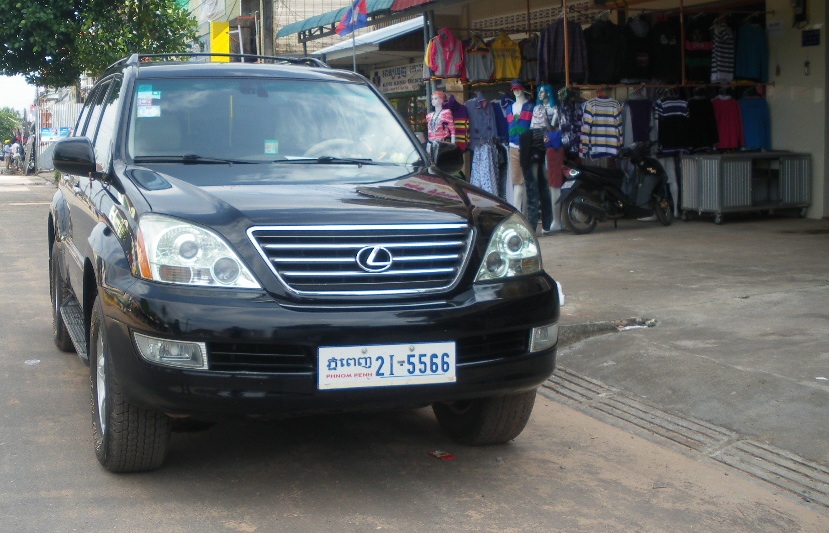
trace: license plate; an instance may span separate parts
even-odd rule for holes
[[[319,347],[318,352],[318,386],[320,390],[355,388],[434,384],[456,382],[455,342],[436,342],[387,345],[367,345]]]

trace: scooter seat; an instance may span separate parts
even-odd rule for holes
[[[621,186],[625,178],[624,172],[620,169],[613,169],[595,166],[577,165],[575,168],[582,171],[596,175],[609,182],[617,186]]]

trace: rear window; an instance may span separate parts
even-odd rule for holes
[[[365,85],[341,82],[250,78],[204,79],[157,79],[137,81],[133,97],[127,146],[131,158],[188,155],[259,162],[326,156],[363,158],[381,162],[412,164],[419,160],[417,148],[387,106]]]

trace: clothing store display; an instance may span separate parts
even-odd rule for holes
[[[758,25],[744,23],[739,28],[737,34],[735,75],[736,79],[764,82],[768,82],[768,66],[769,56],[765,29]]]
[[[455,133],[455,125],[452,113],[448,108],[444,108],[439,111],[429,112],[426,117],[428,136],[428,141],[449,141]]]
[[[506,32],[501,32],[495,40],[490,45],[491,52],[494,60],[494,79],[501,80],[516,78],[521,74],[521,51],[518,43],[512,40]]]
[[[758,96],[752,96],[739,99],[740,110],[743,128],[744,142],[744,148],[751,150],[771,150],[770,112],[766,99]]]
[[[655,25],[650,32],[652,47],[652,76],[663,80],[667,83],[679,83],[681,79],[682,60],[680,20],[676,17],[671,17]]]
[[[617,154],[622,145],[622,133],[621,106],[619,102],[609,97],[597,97],[589,99],[585,104],[582,121],[580,149],[579,150],[580,156],[593,158],[613,156]]]
[[[735,44],[734,33],[721,16],[716,20],[711,29],[712,41],[712,53],[710,81],[713,83],[730,83],[734,78],[735,52]]]
[[[487,82],[493,80],[494,70],[494,59],[490,47],[477,35],[473,35],[469,45],[465,49],[466,55],[464,59],[465,73],[465,80],[470,83]]]
[[[469,149],[473,150],[490,139],[498,137],[495,110],[496,106],[486,99],[480,93],[474,98],[468,100],[465,104],[469,118],[470,138]]]
[[[427,48],[426,65],[429,67],[436,77],[460,77],[464,70],[463,59],[464,61],[464,46],[460,39],[456,38],[448,28],[441,28],[438,33],[430,42]]]
[[[579,149],[581,136],[581,130],[584,106],[586,100],[566,88],[559,92],[559,111],[560,127],[562,134],[562,143],[565,150],[570,153],[577,154]]]
[[[688,147],[693,151],[697,151],[714,148],[718,141],[718,133],[714,109],[710,99],[706,97],[695,97],[688,100],[689,123],[688,134]]]
[[[470,183],[494,195],[498,195],[499,191],[497,180],[498,172],[497,168],[498,164],[498,159],[497,148],[493,142],[486,142],[478,145],[474,152],[472,160],[470,176]]]
[[[741,114],[739,103],[731,97],[726,95],[719,95],[712,100],[718,131],[718,141],[716,148],[722,150],[733,150],[741,147],[744,143]]]
[[[454,126],[455,145],[462,151],[466,151],[470,140],[470,124],[469,115],[466,106],[457,101],[454,97],[450,95],[447,101],[446,106],[452,114],[452,118]]]
[[[657,132],[657,138],[659,145],[659,153],[674,153],[689,147],[688,133],[689,127],[689,120],[688,101],[675,97],[666,97],[658,99],[654,104],[654,114]]]
[[[538,51],[538,75],[536,79],[539,84],[550,83],[559,84],[565,81],[564,19],[560,19],[542,31],[539,38]],[[586,43],[583,29],[579,23],[568,21],[567,26],[569,53],[569,70],[571,83],[583,83],[587,81],[589,72]]]
[[[546,129],[547,125],[548,121],[552,127],[557,127],[559,122],[558,116],[559,114],[556,106],[547,104],[537,103],[533,108],[531,121],[530,125],[530,129]]]
[[[587,53],[589,77],[587,82],[596,84],[607,83],[618,83],[622,75],[623,69],[628,53],[624,30],[609,20],[602,19],[593,23],[584,31]]]
[[[648,80],[652,75],[651,44],[650,36],[650,25],[645,18],[639,15],[630,18],[623,29],[626,43],[627,57],[623,64],[621,76],[625,82]]]
[[[527,38],[520,40],[519,45],[522,65],[519,77],[524,80],[535,80],[537,75],[538,63],[538,34],[534,33]]]
[[[515,101],[511,100],[505,100],[502,104],[502,109],[507,120],[509,143],[516,148],[519,144],[519,138],[520,134],[528,130],[531,123],[534,104],[530,101],[526,101],[522,104],[518,113],[515,112]]]
[[[699,14],[689,18],[685,26],[685,75],[686,81],[701,82],[708,82],[711,73],[713,42],[709,26],[711,22],[710,17]]]
[[[623,104],[623,145],[629,146],[637,142],[641,142],[650,140],[653,127],[653,102],[650,100],[638,95],[634,95]]]

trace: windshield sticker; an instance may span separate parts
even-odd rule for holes
[[[279,140],[264,140],[264,153],[270,155],[277,155],[279,152]]]
[[[154,117],[161,117],[161,107],[156,105],[145,105],[137,107],[137,117],[141,118]]]

